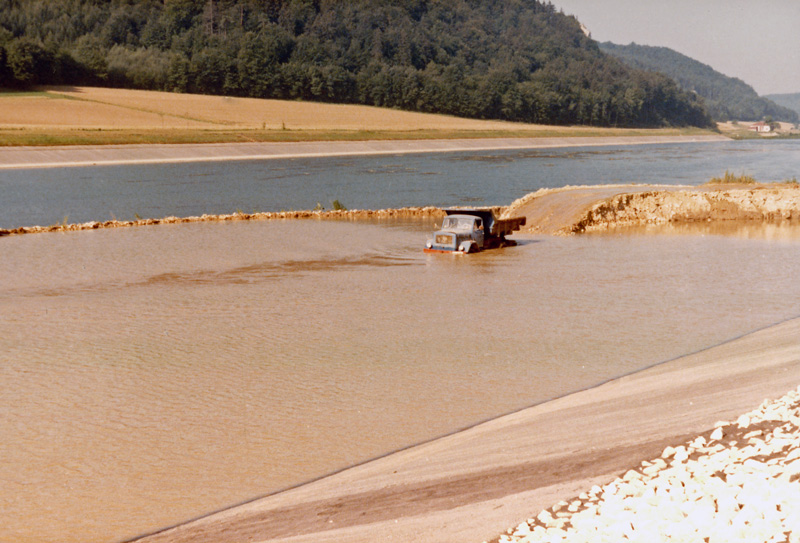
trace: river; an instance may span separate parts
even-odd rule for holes
[[[330,210],[334,199],[351,209],[374,209],[410,206],[503,205],[543,187],[626,183],[700,184],[727,171],[746,173],[763,182],[795,178],[800,170],[800,140],[756,141],[696,143],[477,152],[411,154],[407,155],[300,159],[15,170],[0,170],[0,228],[98,221],[230,213],[314,209],[318,204]]]

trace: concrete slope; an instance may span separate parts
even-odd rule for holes
[[[717,346],[593,388],[490,421],[458,433],[387,456],[313,482],[181,525],[142,539],[145,543],[259,541],[364,543],[378,541],[435,543],[488,540],[559,500],[572,498],[597,483],[607,482],[646,459],[657,457],[667,444],[676,445],[712,429],[716,421],[735,419],[767,398],[777,398],[800,383],[800,319],[794,319]]]

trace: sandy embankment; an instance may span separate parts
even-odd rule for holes
[[[41,226],[20,227],[12,229],[0,229],[0,236],[56,232],[67,232],[113,228],[122,228],[174,224],[206,222],[247,221],[301,219],[330,219],[355,220],[386,219],[408,217],[437,217],[445,215],[440,209],[432,207],[410,207],[406,208],[371,210],[340,210],[318,211],[293,211],[223,214],[219,215],[207,214],[200,216],[138,219],[131,221],[110,220],[101,222],[97,221],[82,223],[70,223]]]
[[[288,543],[372,543],[376,541],[430,543],[481,541],[492,539],[561,500],[569,500],[641,466],[642,460],[658,458],[666,447],[683,444],[699,435],[709,436],[718,420],[735,420],[767,398],[778,398],[800,382],[800,319],[794,319],[726,343],[607,383],[599,386],[478,425],[473,428],[375,460],[308,484],[245,504],[144,538],[147,543],[186,542],[282,541]]]
[[[745,185],[660,186],[655,185],[573,186],[554,189],[543,189],[517,200],[505,210],[504,216],[527,216],[527,232],[560,235],[606,230],[616,227],[728,221],[746,221],[774,223],[787,222],[800,222],[800,184],[759,184]]]

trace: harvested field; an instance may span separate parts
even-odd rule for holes
[[[4,107],[0,111],[0,126],[17,127],[55,126],[78,128],[214,128],[328,130],[507,130],[523,128],[543,128],[537,125],[521,125],[517,123],[463,119],[451,116],[416,113],[376,107],[248,98],[240,98],[147,91],[84,87],[53,87],[32,95],[19,94],[2,98]]]
[[[77,95],[78,90],[68,94],[49,92],[0,98],[3,106],[0,110],[0,125],[13,128],[53,127],[94,129],[131,128],[213,128],[214,124],[162,112],[157,108],[133,107],[112,102],[102,102],[87,96]]]
[[[606,129],[591,127],[560,127],[508,122],[467,119],[444,115],[417,113],[377,107],[263,99],[181,94],[163,92],[83,87],[48,87],[32,93],[0,93],[0,145],[50,145],[259,141],[297,141],[458,138],[489,137],[651,136],[712,134],[699,129],[662,129],[656,130]]]

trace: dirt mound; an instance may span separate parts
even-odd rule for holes
[[[760,184],[756,185],[705,185],[697,187],[646,185],[623,185],[575,187],[570,186],[557,189],[543,189],[518,200],[506,209],[504,217],[525,216],[527,220],[527,232],[561,235],[608,229],[619,226],[720,221],[758,221],[767,222],[800,221],[800,184]]]
[[[63,232],[112,228],[121,228],[167,224],[206,222],[275,220],[298,219],[334,219],[355,220],[397,218],[404,217],[439,217],[444,216],[444,212],[434,207],[405,207],[407,208],[372,210],[295,211],[245,213],[239,212],[233,214],[213,215],[205,214],[201,216],[179,217],[172,216],[158,219],[139,219],[132,221],[113,220],[102,222],[97,221],[81,223],[23,227],[12,229],[0,229],[0,236],[54,232]]]

